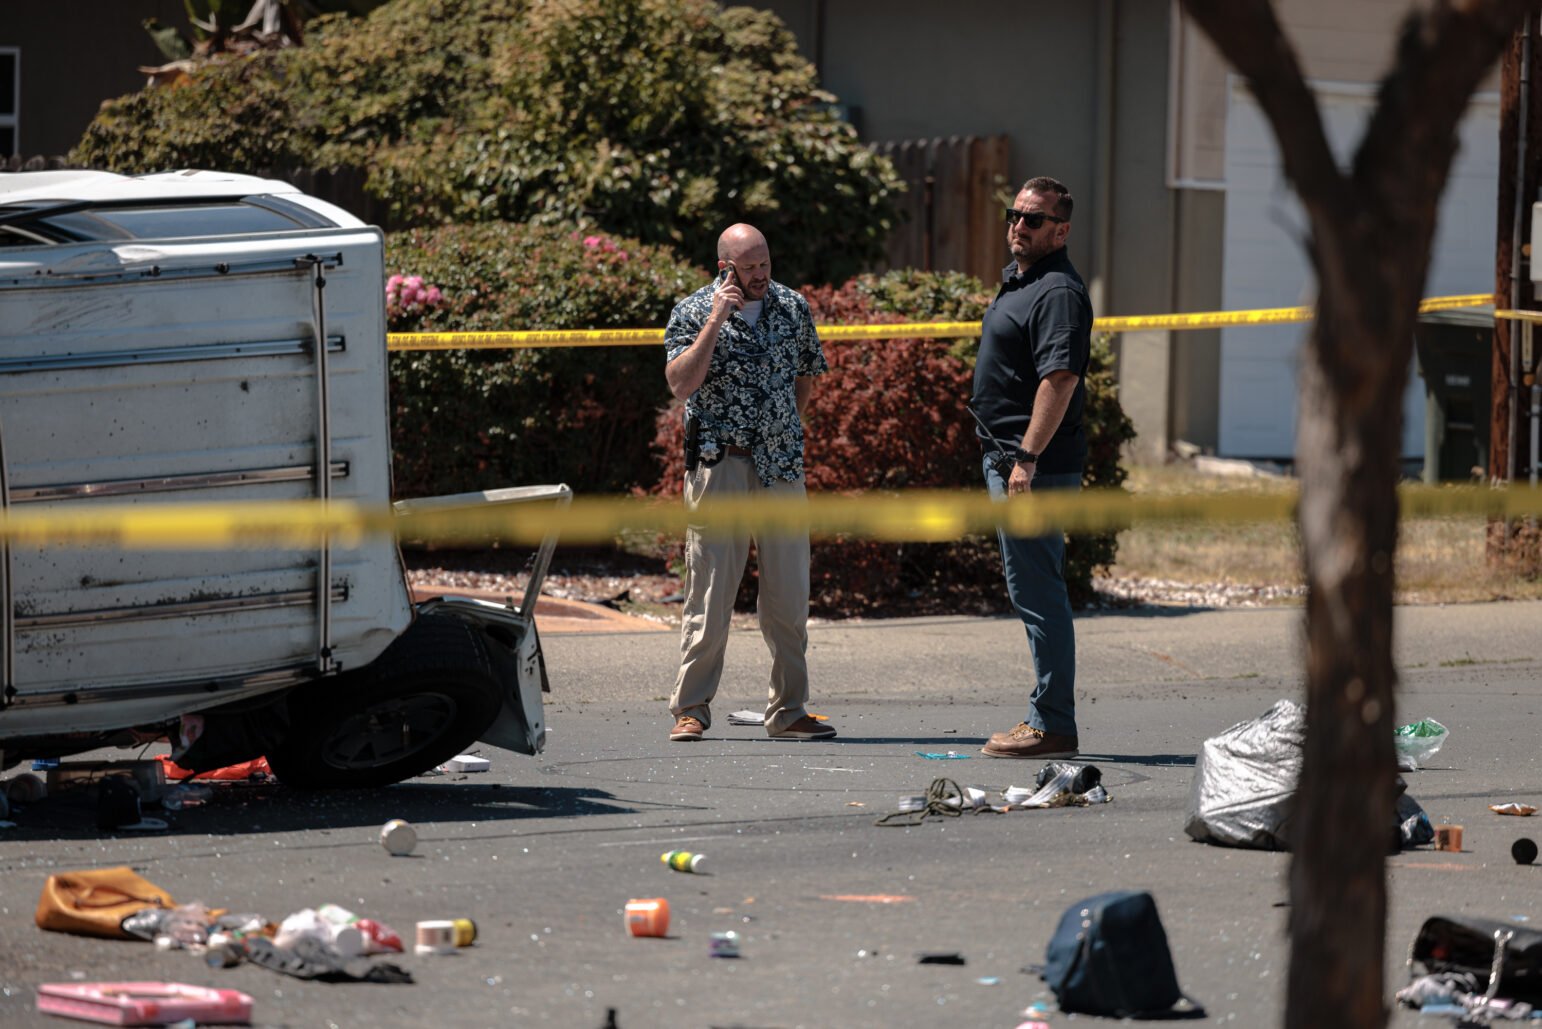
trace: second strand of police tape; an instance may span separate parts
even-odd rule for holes
[[[713,532],[809,532],[819,538],[863,538],[888,541],[945,542],[1002,528],[1014,535],[1033,535],[1056,529],[1077,533],[1114,531],[1141,523],[1286,521],[1294,517],[1296,492],[1137,495],[1119,490],[1091,490],[994,501],[982,492],[919,491],[882,495],[813,494],[807,498],[722,500],[688,512],[679,498],[580,497],[567,504],[540,501],[503,506],[471,506],[398,513],[388,505],[364,505],[341,501],[251,502],[237,505],[167,504],[74,505],[47,511],[12,510],[0,519],[0,534],[14,546],[105,546],[128,549],[303,549],[324,543],[346,549],[378,536],[451,545],[480,545],[495,542],[535,545],[551,535],[570,543],[609,543],[626,533],[649,532],[680,537],[693,525],[710,525]],[[1398,491],[1404,517],[1471,516],[1514,518],[1542,513],[1542,488],[1448,488],[1413,486]]]

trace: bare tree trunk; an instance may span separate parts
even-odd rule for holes
[[[1307,737],[1296,802],[1291,873],[1291,956],[1285,1024],[1292,1029],[1365,1029],[1386,1024],[1383,973],[1387,903],[1384,861],[1393,833],[1395,669],[1392,654],[1393,559],[1397,533],[1402,391],[1406,383],[1419,295],[1425,279],[1437,208],[1456,148],[1455,130],[1468,99],[1530,3],[1526,0],[1469,0],[1458,8],[1442,0],[1409,17],[1351,170],[1340,170],[1327,144],[1316,102],[1268,0],[1184,0],[1184,8],[1247,79],[1278,140],[1285,169],[1310,219],[1309,251],[1319,284],[1318,311],[1302,360],[1297,457],[1300,486],[1299,518],[1308,591],[1306,618]]]
[[[1306,618],[1307,735],[1293,831],[1291,946],[1286,1025],[1294,1027],[1381,1026],[1387,1019],[1382,987],[1387,902],[1383,864],[1393,832],[1395,757],[1393,745],[1395,673],[1392,657],[1393,558],[1397,532],[1396,483],[1406,362],[1360,369],[1357,410],[1350,410],[1334,356],[1345,348],[1376,343],[1397,353],[1383,327],[1347,325],[1318,316],[1302,362],[1297,464],[1301,485],[1299,519],[1308,592]],[[1365,275],[1367,287],[1381,276]]]

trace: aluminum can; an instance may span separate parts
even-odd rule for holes
[[[415,954],[420,955],[447,955],[456,953],[454,922],[446,920],[417,921],[415,928]]]
[[[381,844],[392,856],[405,856],[412,853],[417,843],[417,834],[410,824],[400,819],[392,819],[383,826],[380,833]]]
[[[731,930],[724,932],[715,932],[711,934],[709,944],[709,956],[717,958],[738,958],[740,954],[740,938],[737,932]]]

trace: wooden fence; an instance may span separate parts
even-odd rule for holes
[[[1009,257],[1006,249],[1003,195],[1016,192],[1008,179],[1009,148],[1006,135],[984,137],[966,136],[876,144],[873,150],[891,160],[909,188],[899,199],[900,221],[889,238],[886,256],[888,267],[967,272],[989,284],[995,282]]]

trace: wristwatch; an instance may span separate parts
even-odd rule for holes
[[[1034,464],[1037,460],[1038,454],[1020,447],[1016,447],[1011,453],[1013,461],[1017,464]]]

